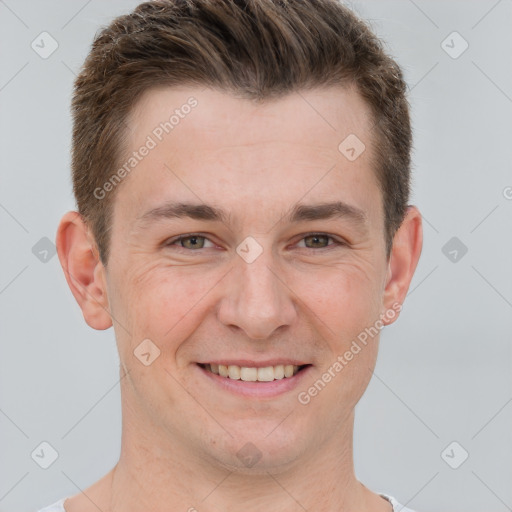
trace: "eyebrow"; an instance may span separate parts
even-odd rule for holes
[[[197,220],[220,222],[229,225],[231,216],[226,211],[210,205],[204,204],[197,204],[177,202],[170,202],[154,208],[137,217],[136,222],[144,225],[152,221],[171,219],[189,218]],[[341,201],[335,202],[323,203],[313,205],[299,204],[295,205],[289,214],[284,216],[284,222],[295,223],[307,221],[324,220],[339,218],[345,218],[363,228],[367,223],[367,216],[364,211],[356,207]]]

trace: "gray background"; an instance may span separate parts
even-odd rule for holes
[[[511,1],[357,1],[349,5],[370,21],[404,69],[410,90],[415,136],[413,201],[424,214],[424,250],[399,321],[382,332],[379,358],[373,380],[357,408],[355,432],[355,461],[357,477],[374,491],[387,492],[417,511],[511,511],[512,454],[511,429],[512,407],[510,329],[512,306],[512,183],[511,162],[512,130]],[[30,511],[90,486],[116,464],[120,447],[120,404],[117,356],[112,328],[104,333],[88,328],[67,286],[56,255],[45,253],[44,236],[53,241],[61,214],[74,207],[69,174],[71,126],[69,108],[72,83],[98,28],[138,4],[134,1],[0,0],[0,171],[0,215],[2,239],[0,290],[1,331],[0,384],[0,511]],[[47,469],[40,468],[30,455],[45,440],[58,451],[58,459]],[[46,30],[60,45],[52,55],[43,60],[30,46]],[[464,42],[450,33],[457,31],[470,47],[456,59]],[[456,470],[449,466],[460,464],[465,449],[470,455]],[[456,245],[442,249],[453,236]],[[458,446],[443,452],[455,440]],[[468,248],[462,257],[461,244]]]

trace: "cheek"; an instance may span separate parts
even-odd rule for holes
[[[378,352],[379,332],[375,330],[375,323],[380,317],[380,289],[378,285],[378,268],[370,264],[340,265],[336,271],[329,271],[329,278],[310,282],[312,309],[321,322],[317,321],[316,325],[322,328],[321,334],[329,349],[323,358],[317,374],[309,385],[314,386],[318,379],[328,383],[318,395],[317,407],[330,409],[334,403],[344,406],[325,413],[339,415],[338,420],[357,403],[367,387],[370,380]]]
[[[214,291],[220,284],[221,275],[217,272],[198,272],[197,268],[172,268],[168,266],[155,266],[150,267],[142,267],[132,274],[133,278],[121,281],[120,291],[121,309],[128,328],[133,338],[131,344],[138,344],[142,339],[149,338],[158,346],[165,349],[169,354],[176,352],[179,344],[191,334],[200,322],[200,318],[205,315],[204,308],[208,303],[208,295]]]
[[[378,283],[377,269],[367,262],[340,264],[320,269],[315,273],[305,272],[294,277],[294,283],[291,287],[314,314],[321,322],[316,321],[316,325],[323,325],[324,338],[331,341],[332,348],[341,349],[349,339],[358,335],[361,330],[375,322],[379,315],[381,298]]]
[[[165,358],[176,359],[175,355],[183,341],[191,337],[208,315],[223,298],[229,287],[229,268],[206,270],[193,265],[177,267],[160,264],[132,264],[129,270],[120,268],[113,277],[109,292],[112,296],[111,309],[112,314],[124,328],[116,326],[116,334],[121,344],[120,349],[128,356],[142,340],[149,338],[161,349]],[[344,351],[344,347],[366,327],[372,324],[379,313],[379,305],[376,274],[378,270],[362,257],[350,262],[315,266],[309,265],[284,268],[282,277],[287,286],[280,291],[291,301],[296,301],[300,317],[297,321],[299,325],[305,322],[310,323],[324,340],[330,353],[337,354]]]

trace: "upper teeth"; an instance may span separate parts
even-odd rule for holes
[[[268,382],[277,379],[281,379],[285,377],[291,377],[297,373],[299,366],[295,365],[280,365],[256,368],[257,367],[242,367],[235,365],[212,364],[205,364],[206,369],[223,377],[228,377],[231,379],[246,381],[264,381]]]

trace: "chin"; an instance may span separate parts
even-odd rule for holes
[[[245,422],[245,429],[239,424],[237,429],[226,424],[226,429],[231,433],[233,437],[226,433],[221,440],[211,440],[204,447],[210,457],[219,465],[227,470],[244,474],[257,474],[277,473],[285,471],[296,463],[306,451],[306,447],[301,442],[308,436],[300,435],[297,431],[290,430],[289,425],[283,426],[285,414],[282,418],[262,421],[251,421],[249,425]]]

